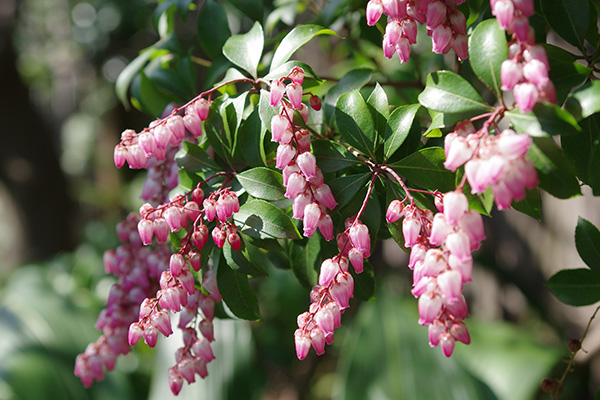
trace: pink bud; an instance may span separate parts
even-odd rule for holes
[[[284,131],[288,128],[289,124],[288,120],[285,116],[281,115],[274,115],[271,121],[271,129],[272,141],[280,142]]]
[[[294,135],[291,129],[289,128],[283,132],[279,141],[280,144],[287,145],[291,144],[292,141],[294,137]]]
[[[305,176],[308,181],[314,178],[316,173],[316,158],[312,153],[308,152],[304,152],[297,157],[297,163],[302,172]]]
[[[402,32],[399,22],[395,20],[389,20],[386,26],[385,39],[389,45],[395,47],[400,39]]]
[[[115,147],[114,154],[114,161],[116,168],[120,168],[125,164],[126,158],[127,149],[121,145],[120,144]]]
[[[227,236],[227,240],[231,246],[233,250],[237,251],[240,249],[241,245],[241,239],[238,233],[234,232],[235,233],[232,233]]]
[[[370,0],[367,5],[366,12],[367,24],[370,26],[374,26],[380,18],[383,12],[383,7],[380,0]]]
[[[336,279],[335,279],[330,291],[331,296],[337,304],[341,310],[345,309],[349,307],[349,299],[353,296],[354,282],[352,276],[348,272],[344,272],[337,275]]]
[[[411,44],[415,44],[416,42],[418,29],[417,28],[417,24],[414,19],[408,18],[403,20],[401,25],[402,29],[402,35],[408,39],[410,45]]]
[[[182,117],[178,115],[173,115],[168,118],[166,124],[167,129],[171,130],[172,135],[180,141],[184,138],[185,134],[185,127],[184,122]]]
[[[549,80],[548,75],[548,71],[543,62],[539,60],[534,59],[526,63],[523,69],[523,73],[524,77],[536,85],[538,89],[542,89],[548,84]]]
[[[171,373],[168,377],[168,381],[169,387],[172,392],[175,396],[177,396],[181,390],[183,385],[183,379],[180,374],[175,374]]]
[[[518,40],[522,42],[527,42],[529,37],[530,29],[529,21],[528,17],[522,15],[518,15],[513,18],[511,24],[509,28],[510,31],[514,32]]]
[[[386,214],[386,219],[388,223],[393,223],[399,220],[404,214],[404,205],[401,201],[396,199],[391,202],[388,207]]]
[[[450,28],[444,25],[438,25],[432,32],[432,44],[433,46],[432,51],[437,54],[446,54],[450,48],[452,36],[452,32]]]
[[[502,182],[498,182],[497,184],[492,187],[492,189],[494,196],[495,203],[499,210],[507,209],[511,207],[512,199],[512,195],[510,191],[506,185]]]
[[[214,317],[214,312],[215,302],[212,298],[208,297],[203,297],[200,301],[199,306],[203,314],[206,319],[212,321]]]
[[[315,203],[310,203],[305,207],[303,220],[304,236],[308,237],[312,237],[317,227],[321,213],[320,207]]]
[[[515,86],[513,91],[516,104],[517,104],[521,111],[526,113],[531,111],[535,105],[538,99],[539,94],[538,90],[534,84],[530,83],[523,83]]]
[[[307,356],[311,346],[311,339],[306,335],[308,334],[300,329],[296,330],[294,335],[295,339],[296,354],[299,360],[303,360]]]
[[[330,258],[323,261],[321,265],[319,277],[319,286],[328,286],[332,281],[340,270],[339,262]]]
[[[349,231],[349,236],[352,243],[354,247],[362,253],[365,257],[369,257],[370,253],[371,247],[369,232],[367,226],[359,222],[351,227]]]
[[[153,221],[153,229],[159,243],[165,243],[168,238],[169,232],[169,227],[165,219],[163,218],[158,218]]]
[[[282,169],[286,166],[293,160],[296,155],[296,149],[288,144],[289,145],[279,145],[277,150],[276,161],[276,166],[278,169]]]
[[[355,248],[351,248],[348,254],[348,257],[353,266],[356,273],[358,274],[362,272],[363,270],[364,265],[364,260],[363,253],[359,250]]]
[[[208,340],[207,340],[202,336],[195,341],[192,347],[192,350],[196,356],[196,357],[200,357],[207,362],[209,362],[215,359],[214,353]]]
[[[480,214],[474,210],[470,210],[464,214],[463,218],[459,222],[459,226],[469,237],[471,244],[476,243],[477,244],[486,238],[484,231],[483,222]]]
[[[319,327],[312,329],[310,332],[310,337],[312,344],[313,348],[314,348],[317,355],[321,355],[324,354],[325,350],[325,336],[323,332]]]
[[[434,320],[429,326],[428,328],[429,340],[429,344],[431,347],[435,347],[439,344],[441,335],[446,334],[446,328],[444,324],[438,320]]]
[[[145,343],[151,348],[155,347],[158,337],[158,330],[153,326],[151,325],[147,325],[143,331],[143,338]]]
[[[186,262],[182,254],[176,253],[178,254],[172,254],[170,258],[170,266],[169,264],[171,275],[175,277],[179,276],[186,267]]]
[[[395,19],[404,18],[406,15],[406,6],[405,1],[401,0],[382,0],[382,4],[383,6],[384,12],[388,15],[389,19]]]
[[[314,319],[318,326],[323,332],[325,336],[328,336],[334,332],[334,320],[332,312],[328,308],[324,307],[319,310],[314,316]]]
[[[311,95],[309,102],[310,107],[316,111],[318,111],[320,110],[322,106],[321,101],[319,97],[315,95]]]
[[[128,344],[132,346],[136,344],[142,336],[143,332],[141,325],[137,322],[130,324],[128,335]]]
[[[447,137],[445,146],[446,154],[446,160],[444,163],[445,168],[449,170],[454,171],[473,157],[473,150],[465,139],[461,137],[453,136],[450,133]]]
[[[305,208],[311,201],[310,197],[305,193],[301,193],[293,199],[293,204],[292,208],[293,212],[293,218],[302,220],[304,216],[304,212]]]
[[[206,320],[202,320],[199,325],[199,328],[202,335],[210,342],[214,341],[214,327],[212,321]]]
[[[509,129],[506,129],[497,137],[496,146],[503,156],[509,159],[514,159],[525,156],[532,142],[531,136],[518,134]]]
[[[514,15],[514,6],[512,0],[498,0],[492,8],[492,13],[496,18],[501,29],[506,30],[511,26]]]
[[[304,77],[304,71],[301,67],[295,66],[287,77],[295,83],[302,85]]]
[[[175,232],[179,231],[181,224],[181,214],[178,207],[172,206],[163,211],[163,216],[165,220],[171,231],[171,232]]]
[[[405,242],[405,247],[411,247],[416,244],[420,234],[421,230],[421,224],[418,220],[411,218],[405,218],[403,222],[403,235]]]
[[[468,51],[467,38],[465,34],[457,35],[451,39],[451,46],[460,61],[464,60],[468,58]]]
[[[455,319],[466,319],[469,315],[466,302],[464,297],[462,294],[457,301],[450,303],[445,304],[446,309],[450,314],[454,316]]]
[[[311,136],[310,135],[309,131],[305,130],[301,130],[296,133],[296,142],[298,149],[298,151],[302,152],[306,152],[310,151]]]
[[[314,190],[314,195],[316,200],[320,203],[324,205],[331,210],[335,208],[338,204],[333,195],[330,188],[327,184],[322,184]]]
[[[318,224],[318,228],[325,240],[328,241],[332,240],[334,238],[333,227],[333,223],[331,217],[327,214],[322,212],[320,220]]]
[[[187,130],[196,138],[203,134],[201,121],[196,113],[193,113],[184,115],[183,120],[184,125]]]
[[[426,14],[427,24],[427,30],[433,30],[441,24],[443,23],[446,17],[446,13],[447,7],[443,2],[439,1],[434,1],[428,5]]]
[[[516,84],[518,84],[521,80],[523,75],[521,66],[516,62],[512,59],[507,59],[502,63],[501,68],[501,78],[502,84],[501,89],[505,91],[513,90]]]
[[[452,28],[455,33],[461,35],[466,35],[466,19],[463,13],[457,10],[453,11],[455,12],[450,13],[449,17]]]
[[[466,233],[459,231],[451,234],[446,238],[445,246],[447,247],[451,254],[455,255],[461,263],[462,262],[471,259],[470,240]]]
[[[139,144],[143,150],[147,157],[151,157],[156,150],[156,142],[154,137],[149,131],[145,131],[140,134],[138,138],[139,140]]]
[[[440,312],[442,308],[442,299],[438,296],[429,292],[427,292],[420,297],[418,301],[418,307],[420,319],[418,320],[419,324],[424,326],[431,323],[436,319]]]
[[[441,336],[440,341],[443,354],[447,357],[451,356],[453,352],[455,344],[455,340],[453,336],[451,334],[447,333]]]
[[[409,261],[409,268],[413,270],[417,261],[423,261],[427,252],[428,248],[424,244],[420,243],[418,243],[413,246],[412,247],[410,254]]]
[[[396,46],[394,45],[390,45],[388,42],[386,35],[384,35],[382,47],[383,47],[384,56],[389,59],[391,59],[395,53],[396,51]]]
[[[447,261],[445,256],[443,252],[439,249],[429,249],[426,254],[422,266],[422,272],[423,276],[432,277],[436,276],[442,272],[447,269]]]
[[[287,186],[288,184],[289,177],[292,173],[296,172],[297,173],[301,173],[301,171],[297,164],[294,162],[292,162],[285,167],[282,172],[284,186]]]
[[[287,85],[286,89],[286,93],[289,100],[291,104],[293,109],[300,109],[302,102],[302,86],[294,82]]]
[[[270,105],[273,106],[278,106],[283,96],[285,89],[285,85],[280,81],[282,80],[275,80],[271,83],[270,92]]]
[[[306,185],[306,181],[302,175],[298,173],[294,173],[290,175],[288,181],[288,185],[286,190],[285,197],[292,199],[300,194],[305,191]]]
[[[214,241],[217,246],[217,247],[222,248],[226,240],[226,233],[221,228],[217,227],[215,227],[212,232],[212,236]]]
[[[203,202],[203,208],[205,213],[205,217],[208,221],[212,221],[215,218],[216,214],[216,202],[214,198],[210,197],[206,198]]]
[[[308,121],[309,110],[307,106],[303,103],[301,103],[299,109],[298,107],[298,111],[302,118],[305,123]]]
[[[416,4],[412,2],[407,3],[406,10],[408,16],[416,21],[420,24],[426,24],[426,9],[429,3],[428,1],[420,1]]]
[[[196,112],[198,116],[201,121],[205,121],[208,117],[209,109],[211,103],[205,99],[201,98],[194,103],[194,107]]]
[[[149,220],[145,219],[143,219],[139,221],[138,226],[138,232],[143,244],[148,245],[152,243],[153,229],[153,222]]]
[[[405,38],[401,38],[396,46],[396,53],[397,53],[401,63],[404,63],[409,61],[410,57],[410,45],[409,40]]]
[[[456,271],[452,270],[448,270],[444,272],[437,276],[437,282],[439,286],[441,292],[444,296],[448,302],[455,302],[460,298],[462,289],[462,277],[460,273]]]
[[[168,312],[162,310],[152,314],[151,319],[152,323],[157,329],[161,333],[166,337],[167,337],[173,333],[169,316]]]
[[[456,226],[465,213],[469,208],[468,200],[464,194],[456,191],[452,191],[445,194],[443,198],[444,213],[447,223],[452,226]]]
[[[431,233],[429,237],[429,240],[432,245],[437,246],[441,245],[445,241],[446,237],[454,231],[452,227],[447,223],[445,215],[441,213],[437,213],[434,217],[432,224]]]
[[[549,65],[547,55],[544,48],[539,45],[531,46],[523,51],[523,57],[526,62],[536,59],[542,62],[546,67],[549,71]]]

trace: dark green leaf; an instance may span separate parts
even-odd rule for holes
[[[477,25],[472,34],[469,41],[469,60],[472,68],[476,75],[480,79],[500,98],[502,97],[500,70],[502,62],[508,58],[508,50],[505,32],[499,26],[496,19],[492,18],[484,21]]]
[[[546,44],[544,45],[550,66],[549,77],[556,89],[558,104],[563,104],[567,96],[573,88],[578,86],[584,82],[593,69],[582,65],[576,62],[574,55],[558,47]]]
[[[310,290],[314,286],[318,283],[320,260],[321,262],[319,255],[321,251],[321,236],[316,234],[307,240],[305,246],[294,241],[290,246],[290,262],[292,271],[302,286]]]
[[[592,304],[600,301],[600,274],[588,269],[571,269],[560,271],[550,278],[545,284],[555,296],[563,303],[574,306],[583,306]]]
[[[538,172],[538,176],[540,183],[540,188],[559,198],[569,198],[581,194],[579,184],[570,164],[560,149],[550,137],[542,138],[535,138],[529,151],[528,156],[533,162]]]
[[[333,31],[317,25],[300,25],[295,28],[283,38],[280,44],[274,53],[271,65],[271,71],[273,71],[282,65],[301,47],[317,35],[330,35],[339,36]]]
[[[360,301],[368,301],[373,298],[375,290],[375,278],[373,268],[368,259],[364,259],[363,270],[360,274],[353,273],[354,281],[354,299]]]
[[[227,137],[228,133],[225,128],[224,120],[222,114],[221,107],[224,101],[227,101],[226,96],[221,96],[213,102],[207,119],[204,123],[204,132],[206,135],[208,141],[218,156],[227,161],[230,166],[232,162],[231,157],[231,151],[228,138]]]
[[[588,83],[581,88],[574,92],[572,96],[567,100],[566,107],[574,115],[580,120],[600,111],[600,81],[595,80]]]
[[[593,194],[596,196],[600,195],[600,142],[598,139],[598,131],[594,132],[595,137],[593,141],[591,154],[589,162],[589,184],[593,190]],[[598,120],[596,117],[596,121]]]
[[[420,150],[392,165],[393,169],[402,177],[404,177],[412,184],[421,188],[431,190],[439,190],[443,192],[449,191],[455,189],[455,174],[444,167],[445,155],[444,149],[440,147],[428,147]]]
[[[582,132],[577,135],[565,136],[561,137],[561,145],[565,154],[573,166],[580,180],[594,187],[600,187],[592,183],[592,177],[599,174],[595,171],[600,171],[600,169],[591,166],[592,154],[599,154],[594,150],[597,146],[595,142],[600,133],[600,115],[593,115],[579,122],[579,124],[582,128]],[[597,184],[600,184],[600,180],[597,180]]]
[[[275,239],[280,238],[297,239],[301,238],[299,233],[290,217],[280,209],[273,205],[263,200],[251,200],[240,207],[240,211],[234,214],[234,219],[240,231],[250,236],[260,239]]]
[[[263,17],[263,0],[227,0],[242,12],[246,16],[250,18],[255,21],[262,21]]]
[[[532,112],[525,113],[515,110],[506,113],[517,132],[524,133],[533,136],[566,135],[574,135],[581,131],[581,127],[577,123],[574,117],[567,111],[553,104],[545,103],[537,103]]]
[[[326,140],[317,140],[312,143],[312,150],[317,159],[317,164],[323,172],[334,172],[351,166],[361,164],[360,160],[353,155],[343,146],[337,142]]]
[[[377,133],[372,115],[367,105],[358,90],[353,91],[340,96],[336,104],[335,116],[338,128],[340,130],[342,138],[350,145],[362,152],[369,155],[374,156],[374,151],[377,138]]]
[[[313,79],[317,81],[321,81],[321,80],[312,68],[307,64],[300,61],[292,60],[285,63],[279,67],[272,71],[263,78],[266,80],[272,80],[287,76],[294,67],[301,67],[304,71],[304,77]]]
[[[527,195],[525,199],[519,202],[513,202],[512,207],[518,211],[523,213],[541,222],[542,215],[541,210],[541,199],[539,191],[536,187],[532,190],[528,190]]]
[[[447,113],[463,113],[469,115],[474,115],[489,111],[493,111],[493,108],[486,104],[474,87],[461,76],[449,71],[438,71],[428,75],[425,88],[418,98],[421,105],[435,111]]]
[[[264,35],[260,23],[256,22],[248,33],[231,36],[226,42],[223,47],[223,54],[234,64],[240,67],[249,73],[252,77],[257,78],[257,68],[263,51],[264,41]]]
[[[154,117],[159,117],[164,111],[168,104],[176,100],[176,98],[168,95],[158,90],[148,78],[144,72],[140,72],[134,79],[132,85],[132,103],[136,108],[149,114]]]
[[[176,163],[182,168],[189,172],[217,171],[221,169],[219,167],[201,147],[190,142],[184,141],[181,150],[178,151],[175,157]]]
[[[338,208],[341,208],[353,199],[359,192],[371,174],[367,173],[361,173],[337,178],[330,181],[328,183],[336,200],[338,203]]]
[[[432,120],[430,125],[426,131],[425,130],[424,136],[429,137],[441,137],[442,135],[440,128],[444,128],[452,126],[461,121],[468,119],[471,116],[468,114],[461,114],[445,113],[428,110]]]
[[[156,67],[150,68],[153,65],[150,65],[144,70],[148,78],[155,87],[166,91],[180,99],[186,98],[190,96],[190,91],[186,83],[178,73],[171,69],[159,66],[162,63],[156,63]]]
[[[367,104],[371,111],[372,112],[376,131],[380,140],[385,136],[387,124],[387,121],[390,115],[389,105],[387,95],[378,82],[370,95],[367,100]]]
[[[242,274],[257,277],[263,277],[267,275],[265,271],[258,267],[249,255],[245,245],[242,240],[241,248],[236,252],[227,241],[223,247],[223,255],[229,267],[233,270]]]
[[[363,68],[350,71],[339,80],[339,82],[330,89],[324,99],[325,120],[330,121],[334,114],[335,110],[335,105],[342,94],[361,88],[370,81],[372,74],[372,70]]]
[[[543,12],[551,28],[560,36],[568,42],[582,50],[584,49],[584,37],[587,29],[590,13],[588,0],[542,0],[541,4]]]
[[[246,191],[253,197],[271,201],[284,199],[285,189],[283,185],[283,179],[280,173],[265,167],[257,167],[237,174],[236,177],[239,182]]]
[[[218,58],[221,54],[223,46],[227,40],[231,35],[225,9],[218,3],[213,0],[208,0],[200,10],[197,21],[197,30],[199,43],[204,52],[212,59]]]
[[[273,252],[283,252],[284,250],[280,243],[275,239],[260,239],[246,235],[243,232],[241,235],[244,241],[248,245],[247,247],[250,254],[254,254],[254,249],[262,249],[266,251]]]
[[[577,250],[581,258],[591,269],[597,273],[600,273],[600,230],[590,222],[580,217],[579,218],[575,233],[575,242]]]
[[[226,305],[236,317],[247,320],[257,321],[261,320],[261,317],[257,299],[249,284],[247,275],[234,271],[222,262],[217,270],[217,282],[220,293]]]
[[[244,158],[249,165],[259,165],[264,164],[262,156],[264,153],[263,141],[264,137],[263,127],[259,115],[259,109],[255,108],[245,121],[241,125],[238,131],[238,142],[236,148],[239,155]]]
[[[389,117],[385,133],[384,148],[384,160],[388,160],[400,147],[404,142],[408,136],[414,121],[415,117],[421,106],[418,104],[413,104],[396,108]]]

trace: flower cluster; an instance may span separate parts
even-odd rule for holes
[[[403,217],[403,234],[406,247],[411,248],[409,266],[413,271],[413,285],[412,294],[419,299],[418,304],[420,318],[419,324],[429,327],[429,340],[432,347],[440,345],[445,356],[450,357],[457,340],[466,344],[470,343],[469,331],[463,321],[468,315],[466,301],[462,294],[463,284],[470,281],[473,264],[471,252],[479,248],[480,243],[485,237],[481,215],[473,210],[469,210],[467,197],[461,191],[453,191],[435,199],[439,212],[434,216],[430,210],[421,210],[413,204],[405,205],[403,201],[395,200],[390,203],[386,216],[388,222],[393,223]]]
[[[104,254],[104,261],[105,271],[118,277],[118,282],[111,287],[105,308],[100,314],[96,323],[96,328],[102,330],[103,333],[96,342],[89,344],[84,353],[77,356],[74,372],[86,387],[90,387],[94,380],[102,380],[104,375],[103,366],[110,370],[114,369],[117,355],[129,353],[130,349],[127,342],[127,334],[129,325],[137,320],[140,304],[144,299],[156,291],[158,279],[162,272],[168,268],[170,250],[167,245],[159,245],[152,248],[144,247],[136,230],[138,219],[133,213],[117,225],[117,232],[119,239],[123,244],[115,249],[109,250]]]
[[[496,18],[501,28],[513,34],[513,39],[509,45],[509,58],[503,62],[501,69],[502,91],[513,91],[515,102],[522,112],[530,112],[538,101],[543,100],[556,103],[556,90],[548,76],[549,64],[544,48],[535,44],[535,36],[533,28],[530,26],[528,17],[534,14],[534,5],[533,0],[491,0],[492,13]]]
[[[465,165],[465,174],[473,194],[480,194],[485,192],[488,187],[492,188],[496,205],[501,210],[509,208],[513,200],[520,201],[526,197],[526,188],[532,189],[538,185],[537,173],[532,161],[525,157],[532,143],[531,137],[527,135],[520,135],[509,129],[504,130],[498,135],[490,136],[487,130],[483,128],[476,132],[471,123],[457,125],[456,131],[447,135],[445,139],[446,160],[443,165],[449,170],[454,171],[463,164]]]
[[[446,54],[450,49],[454,50],[459,60],[465,60],[468,56],[468,50],[466,32],[466,20],[464,14],[455,8],[466,0],[369,0],[366,11],[367,25],[374,26],[385,12],[387,19],[387,23],[383,40],[383,47],[385,58],[392,58],[395,52],[403,63],[409,61],[410,53],[410,45],[415,44],[417,36],[417,23],[426,25],[428,35],[432,37],[433,52],[440,54]]]
[[[354,281],[352,276],[348,271],[350,261],[357,274],[363,271],[363,258],[370,255],[371,244],[368,228],[357,219],[348,219],[346,223],[346,230],[338,235],[337,240],[340,251],[335,257],[327,259],[322,263],[319,276],[319,284],[313,288],[310,295],[311,303],[308,311],[301,314],[297,317],[298,328],[294,333],[297,357],[301,360],[307,357],[311,344],[317,355],[324,354],[326,344],[331,344],[334,339],[334,329],[341,325],[341,314],[349,305],[349,299],[353,297],[354,287]]]
[[[293,201],[293,218],[303,220],[304,236],[311,237],[318,228],[325,239],[329,240],[333,239],[333,222],[326,209],[331,210],[336,207],[337,203],[328,185],[323,182],[323,175],[321,171],[316,165],[316,158],[310,151],[311,138],[309,131],[294,124],[294,110],[298,111],[306,124],[308,116],[308,108],[302,101],[303,94],[301,85],[304,77],[304,71],[296,66],[287,76],[271,82],[270,102],[271,106],[277,107],[281,105],[279,113],[272,118],[271,127],[272,140],[279,143],[276,158],[276,167],[283,171],[283,182],[286,187],[285,196]],[[321,106],[320,100],[312,94],[309,103],[313,109],[319,110]],[[290,80],[287,86],[283,83]]]

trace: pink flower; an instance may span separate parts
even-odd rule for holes
[[[439,54],[446,54],[450,48],[452,36],[452,30],[447,26],[443,25],[439,25],[433,29],[431,37],[433,46],[432,52]]]
[[[530,112],[534,107],[538,99],[539,94],[538,90],[534,84],[530,83],[522,83],[515,86],[513,91],[516,104],[520,108],[522,112]]]
[[[511,59],[507,59],[502,63],[501,68],[501,78],[502,84],[501,89],[505,91],[513,90],[514,86],[520,82],[523,76],[522,69],[520,65]]]
[[[511,26],[514,15],[514,6],[512,0],[498,0],[492,7],[492,13],[496,18],[499,24],[501,29],[506,30]]]
[[[302,104],[302,86],[294,82],[287,85],[286,90],[287,95],[289,100],[291,104],[293,109],[300,109]]]
[[[367,5],[366,13],[367,23],[369,26],[373,26],[377,23],[381,16],[383,12],[383,7],[380,0],[370,0]]]
[[[434,1],[429,4],[427,8],[426,16],[427,22],[427,29],[433,30],[445,21],[446,15],[447,6],[443,2],[439,1]]]
[[[271,82],[270,93],[270,105],[273,106],[278,106],[282,98],[285,91],[285,85],[280,81],[282,80],[275,80]]]

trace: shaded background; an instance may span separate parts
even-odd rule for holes
[[[87,391],[72,374],[75,356],[100,334],[93,326],[113,279],[103,273],[102,252],[118,244],[113,226],[130,210],[137,210],[143,174],[114,168],[111,154],[122,130],[143,128],[152,119],[136,110],[125,111],[114,95],[114,84],[120,71],[144,48],[158,40],[150,19],[156,4],[150,1],[3,0],[0,4],[0,214],[0,394],[0,399],[163,399],[171,396],[166,383],[166,370],[172,363],[177,338],[165,339],[156,352],[138,344],[132,354],[119,359],[116,370]],[[406,267],[407,257],[393,242],[383,242],[371,256],[378,282],[376,301],[352,305],[326,356],[317,357],[312,353],[303,363],[296,360],[292,343],[296,315],[305,310],[309,297],[290,272],[267,264],[270,278],[255,283],[265,321],[259,324],[225,321],[216,325],[216,362],[209,364],[209,379],[183,388],[180,398],[241,399],[521,399],[545,398],[538,388],[543,377],[562,374],[567,338],[581,336],[594,307],[572,308],[559,304],[542,285],[559,268],[583,266],[575,250],[573,236],[578,214],[596,224],[600,223],[600,206],[591,195],[566,201],[544,198],[544,217],[541,223],[514,212],[495,213],[486,223],[487,239],[477,254],[473,282],[466,289],[472,317],[467,322],[473,338],[470,346],[458,345],[451,360],[427,345],[427,331],[417,324],[416,302],[409,294],[411,275]],[[589,399],[600,384],[600,330],[594,325],[575,369],[566,382],[564,399]],[[361,60],[347,61],[338,71],[330,66],[352,52],[351,48],[337,48],[331,57],[315,56],[323,49],[312,42],[301,56],[320,74],[339,78],[344,70],[361,65]],[[386,89],[394,104],[413,98],[416,92],[398,93],[389,85]],[[452,60],[430,54],[422,59],[433,69]],[[180,29],[195,32],[193,12]],[[240,15],[229,22],[239,30],[245,21]],[[403,70],[394,59],[384,68]],[[365,5],[348,3],[357,11]]]

